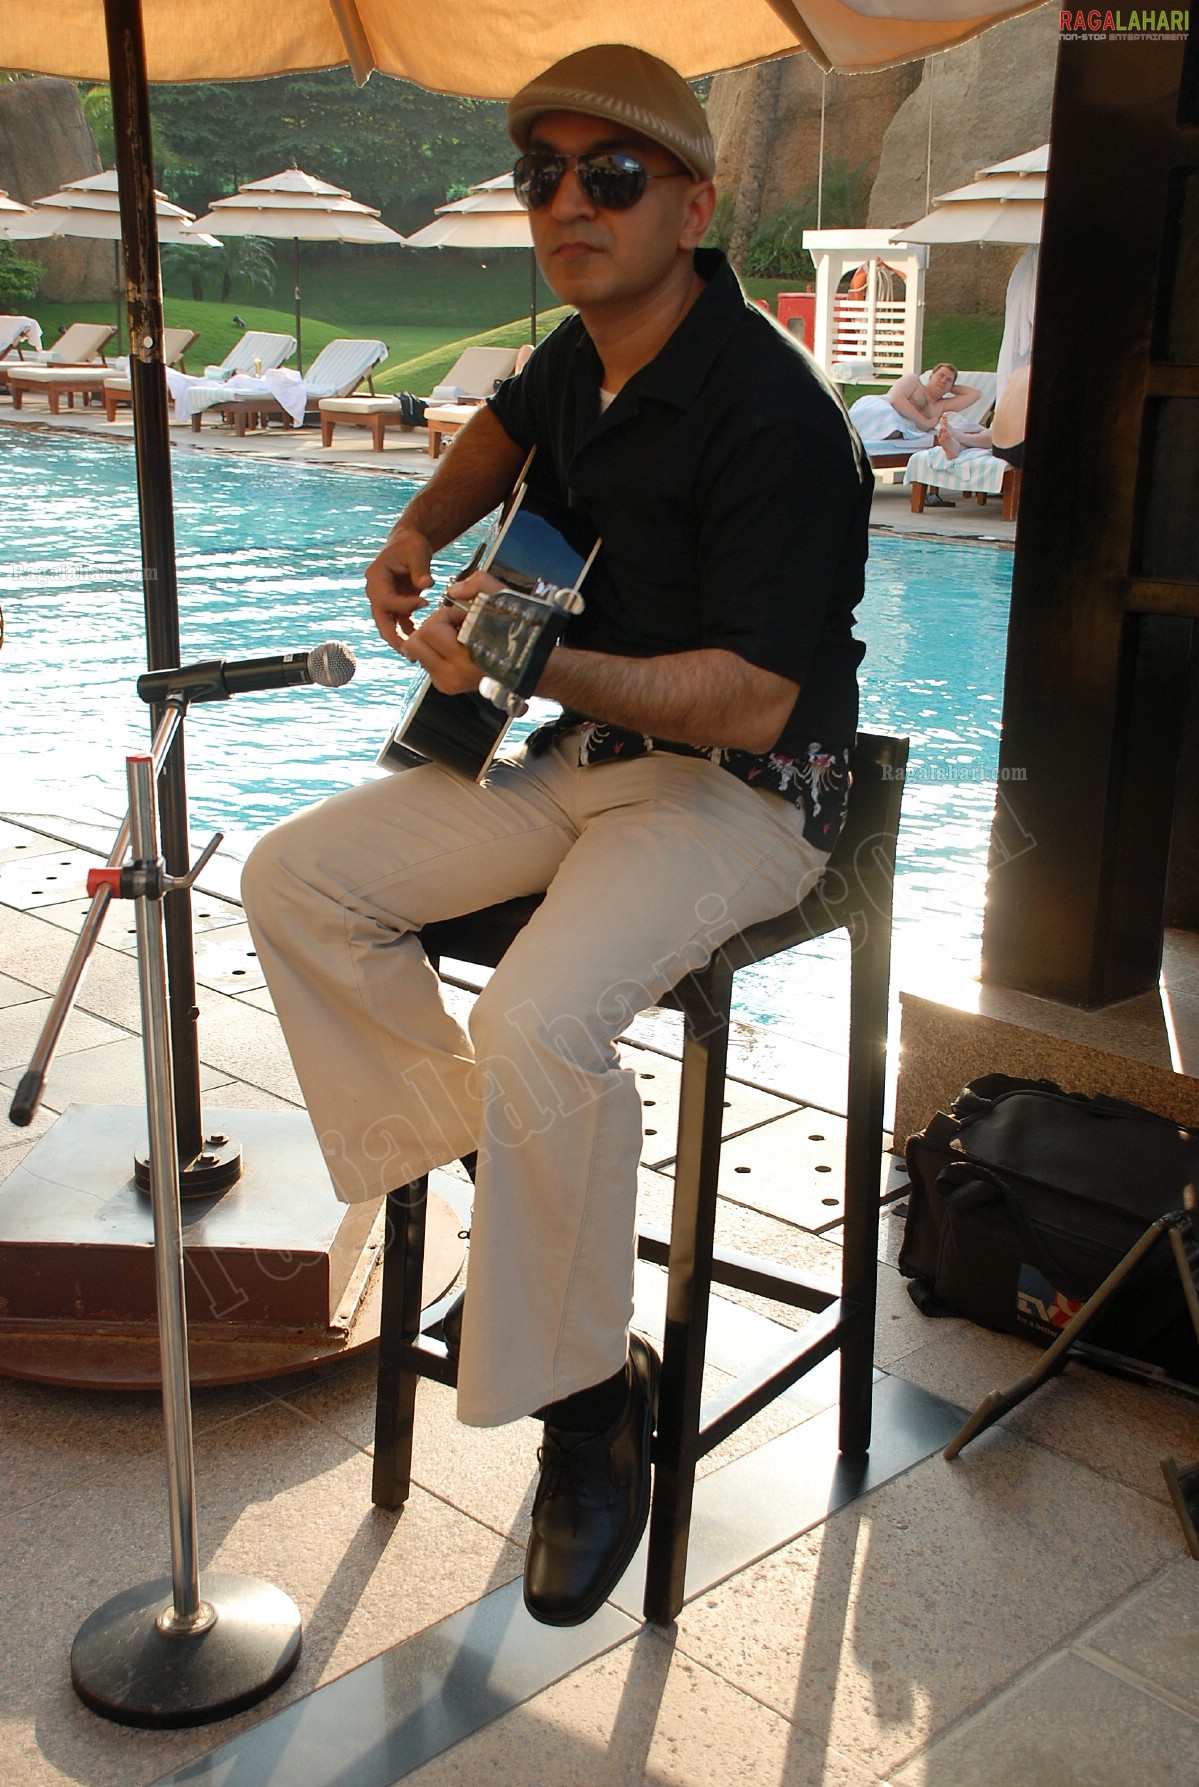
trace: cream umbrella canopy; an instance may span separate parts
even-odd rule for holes
[[[6,223],[7,212],[0,208],[0,232],[10,239],[33,240],[55,237],[108,240],[115,243],[116,291],[121,290],[120,251],[122,232],[117,171],[113,169],[66,184],[61,191],[34,201],[31,207],[17,207],[23,214]],[[195,229],[193,215],[156,191],[154,197],[159,241],[218,247],[217,239]],[[121,309],[118,297],[117,348],[120,352]]]
[[[375,70],[407,78],[433,90],[505,99],[536,72],[573,50],[598,42],[628,42],[665,58],[688,77],[749,64],[804,48],[822,68],[853,72],[887,66],[951,47],[1006,17],[1031,10],[1030,0],[687,0],[578,0],[569,8],[530,7],[525,0],[442,0],[429,7],[395,0],[290,0],[284,7],[247,7],[242,0],[142,0],[149,79],[166,82],[241,79],[348,64],[360,84]],[[29,0],[5,22],[3,57],[13,69],[101,81],[108,79],[103,0]]]
[[[12,233],[11,226],[21,218],[28,217],[31,208],[9,198],[6,191],[0,189],[0,235],[6,236]]]
[[[70,235],[95,239],[120,240],[121,228],[118,176],[115,168],[68,183],[59,192],[34,200],[30,207],[15,207],[25,214],[5,230],[10,237],[32,239],[56,235]],[[196,229],[193,214],[169,201],[163,193],[154,191],[159,240],[172,243],[187,242],[219,247],[214,237],[205,238]]]
[[[936,196],[933,210],[920,220],[891,233],[891,240],[930,244],[979,242],[1034,245],[1040,241],[1049,154],[1049,144],[978,171],[974,183]]]
[[[297,366],[303,372],[301,325],[300,240],[403,244],[405,239],[380,221],[379,212],[357,202],[344,190],[294,168],[242,186],[234,195],[214,201],[209,212],[195,224],[196,230],[209,230],[220,236],[257,236],[294,242],[294,293]]]
[[[530,330],[533,346],[537,339],[537,270],[527,212],[516,197],[512,173],[507,173],[472,187],[463,198],[436,208],[434,220],[407,238],[407,245],[412,248],[452,247],[487,250],[525,248],[530,254]]]

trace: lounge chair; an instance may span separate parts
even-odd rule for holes
[[[980,505],[985,505],[988,494],[1002,497],[1002,513],[1004,521],[1014,521],[1018,514],[1022,477],[1020,470],[984,449],[964,449],[951,460],[941,448],[935,448],[911,454],[906,467],[904,481],[911,487],[910,508],[915,515],[923,512],[929,487],[973,494]]]
[[[296,338],[287,334],[262,331],[247,331],[218,365],[205,367],[204,380],[222,382],[238,374],[257,375],[260,370],[272,370],[282,365],[296,350]]]
[[[204,410],[218,407],[225,422],[232,424],[238,436],[244,435],[247,426],[264,425],[273,416],[291,427],[309,414],[316,415],[322,398],[348,396],[370,373],[372,368],[387,358],[387,345],[380,340],[339,338],[326,344],[302,379],[276,373],[273,381],[238,375],[227,386],[205,381],[188,393],[192,429],[200,431]]]
[[[24,351],[19,344],[24,340],[30,343],[29,353],[41,351],[41,329],[35,318],[6,313],[0,316],[0,361],[13,352],[20,358]]]
[[[19,410],[25,395],[36,393],[46,395],[51,414],[59,414],[62,396],[67,397],[69,407],[73,408],[75,394],[81,395],[85,407],[91,395],[104,399],[107,419],[113,419],[108,400],[108,386],[122,382],[127,393],[131,389],[127,374],[114,374],[110,368],[103,364],[91,370],[87,367],[56,367],[44,366],[24,367],[18,372],[10,368],[9,381],[14,407]],[[198,332],[182,328],[166,328],[163,332],[163,353],[168,365],[180,364],[185,354],[198,338]]]
[[[863,443],[874,470],[905,468],[914,453],[932,449],[935,444],[934,432],[910,438],[875,441],[864,439]],[[995,402],[997,374],[989,371],[961,371],[958,376],[961,382],[978,390],[980,394],[966,409],[950,413],[954,427],[972,429],[983,425]]]
[[[476,407],[492,393],[497,382],[509,376],[515,368],[519,350],[496,347],[474,346],[464,350],[428,400],[457,404],[466,403]],[[331,446],[336,425],[367,426],[371,432],[373,451],[383,451],[385,429],[394,428],[412,432],[416,424],[403,421],[399,397],[373,397],[368,398],[346,397],[322,399],[319,406],[323,447]]]
[[[10,372],[33,366],[75,366],[99,360],[103,365],[103,349],[116,333],[115,324],[76,323],[68,327],[51,348],[23,353],[18,346],[17,356],[0,360],[0,383],[6,383]]]
[[[286,334],[262,331],[246,331],[220,364],[207,366],[203,376],[205,382],[222,382],[240,374],[254,375],[258,369],[273,370],[278,367],[295,352],[296,338]],[[107,421],[115,421],[117,405],[131,402],[131,386],[128,377],[119,375],[105,381],[104,398]],[[169,366],[182,365],[182,355],[166,359]],[[163,334],[169,337],[173,332],[167,329]]]

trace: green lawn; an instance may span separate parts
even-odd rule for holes
[[[508,250],[485,257],[454,250],[338,250],[306,245],[302,251],[303,345],[306,366],[326,342],[338,336],[379,337],[389,345],[387,368],[374,381],[383,390],[409,389],[424,395],[440,381],[463,347],[477,341],[516,346],[528,338],[530,258],[524,251]],[[289,251],[281,244],[274,294],[236,295],[226,302],[217,301],[217,275],[204,273],[206,301],[194,300],[178,273],[170,278],[164,303],[166,324],[199,330],[200,337],[187,362],[191,372],[222,359],[243,332],[233,316],[243,317],[247,327],[289,333],[294,331]],[[966,368],[994,368],[1002,331],[1002,317],[952,316],[926,320],[924,363],[947,359]],[[49,345],[61,325],[78,320],[114,320],[112,302],[68,305],[35,302],[33,307]],[[538,280],[539,334],[563,315],[545,284]],[[794,288],[793,280],[748,280],[749,294],[774,304],[779,291]]]
[[[353,256],[305,247],[302,251],[302,339],[306,365],[326,342],[340,336],[384,339],[392,367],[423,356],[444,343],[467,339],[529,315],[530,257],[521,251],[505,251],[482,262],[457,251],[375,250]],[[294,333],[290,253],[279,256],[274,295],[237,291],[226,303],[217,300],[217,277],[202,275],[206,297],[202,303],[187,295],[187,285],[177,274],[168,280],[164,302],[166,325],[197,329],[201,336],[187,363],[190,371],[221,360],[242,333],[232,317],[241,316],[249,328]],[[49,345],[60,327],[71,322],[115,320],[115,303],[60,304],[35,301],[32,307]],[[552,292],[539,280],[539,309],[555,304]]]

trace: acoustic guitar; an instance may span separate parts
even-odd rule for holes
[[[504,512],[494,539],[485,545],[463,576],[485,569],[505,586],[500,591],[473,598],[458,635],[484,674],[479,691],[450,695],[436,689],[427,674],[420,678],[377,759],[379,765],[395,771],[432,761],[482,782],[512,722],[524,713],[552,648],[560,640],[568,620],[584,608],[579,588],[599,549],[599,540],[574,512],[557,507],[552,520],[534,505],[524,473]]]

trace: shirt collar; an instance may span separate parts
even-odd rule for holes
[[[683,410],[696,399],[711,367],[735,329],[744,321],[748,300],[730,263],[722,250],[700,248],[695,255],[696,270],[706,282],[704,290],[656,357],[631,380],[640,395],[661,399]]]
[[[623,387],[618,399],[620,414],[627,408],[627,401],[650,396],[684,410],[696,399],[710,368],[735,328],[744,320],[748,299],[723,251],[699,248],[694,255],[696,268],[706,286],[660,352]],[[603,369],[598,355],[584,329],[579,344],[580,355],[598,383]],[[601,420],[606,421],[611,409]]]

